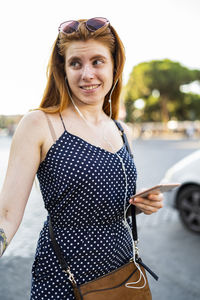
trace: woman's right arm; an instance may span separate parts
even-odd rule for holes
[[[40,111],[32,111],[34,112],[27,113],[20,122],[13,137],[10,152],[7,171],[2,189],[0,193],[0,257],[1,257],[18,229],[23,217],[24,212],[31,190],[36,173],[40,163],[41,149],[43,143],[44,131],[42,124],[44,124],[44,113]]]

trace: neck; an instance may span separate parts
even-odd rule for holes
[[[74,112],[79,115],[79,117],[83,119],[90,125],[96,125],[96,126],[109,119],[109,118],[105,113],[102,108],[102,106],[101,104],[92,106],[93,105],[83,105],[80,103],[78,104],[74,102],[74,104],[72,103],[69,105],[70,109]]]

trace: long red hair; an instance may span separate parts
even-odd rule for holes
[[[79,26],[78,31],[68,35],[62,34],[64,33],[59,33],[57,38],[54,43],[53,48],[48,65],[47,70],[47,82],[46,86],[42,100],[38,109],[46,112],[51,113],[62,112],[63,109],[67,107],[71,100],[70,99],[67,91],[65,79],[65,52],[70,43],[70,42],[79,40],[84,41],[91,39],[96,40],[104,45],[108,47],[111,52],[113,58],[114,64],[114,69],[113,82],[114,84],[118,78],[118,81],[113,91],[112,96],[112,118],[116,119],[118,118],[120,103],[120,96],[122,88],[122,74],[124,66],[125,60],[125,56],[124,47],[116,31],[111,25],[105,26],[98,30],[94,32],[88,31],[85,25],[86,20],[81,19],[79,22]],[[110,91],[105,97],[103,108],[104,112],[108,115],[110,114],[110,106],[108,100]]]

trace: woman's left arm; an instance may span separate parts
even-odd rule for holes
[[[149,215],[156,212],[161,208],[163,207],[163,200],[164,198],[162,193],[158,192],[151,192],[153,193],[149,194],[147,198],[138,197],[133,199],[131,198],[129,202],[135,205],[137,209],[136,212],[138,214],[142,212],[147,215]],[[132,142],[132,132],[128,125],[127,126],[124,122],[120,121],[121,124],[127,137],[131,149],[132,151],[132,146],[131,148]]]

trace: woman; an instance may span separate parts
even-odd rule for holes
[[[122,87],[122,73],[125,59],[123,46],[117,33],[107,20],[103,18],[94,18],[88,20],[70,21],[62,23],[59,28],[59,33],[54,45],[49,64],[49,74],[46,89],[39,109],[26,114],[18,126],[13,139],[7,172],[0,198],[0,242],[2,255],[19,227],[36,173],[38,177],[46,209],[51,217],[54,233],[63,253],[68,261],[78,284],[89,281],[113,270],[127,262],[133,255],[131,238],[124,224],[124,214],[130,202],[135,204],[139,212],[150,214],[162,207],[163,196],[159,193],[152,194],[146,199],[142,198],[130,199],[135,192],[136,178],[136,169],[132,158],[128,153],[123,143],[120,131],[114,121],[118,117],[120,92]],[[48,217],[41,231],[32,270],[32,282],[31,299],[74,299],[73,292],[67,274],[63,273],[50,242]],[[130,143],[131,139],[128,127],[121,122]]]

